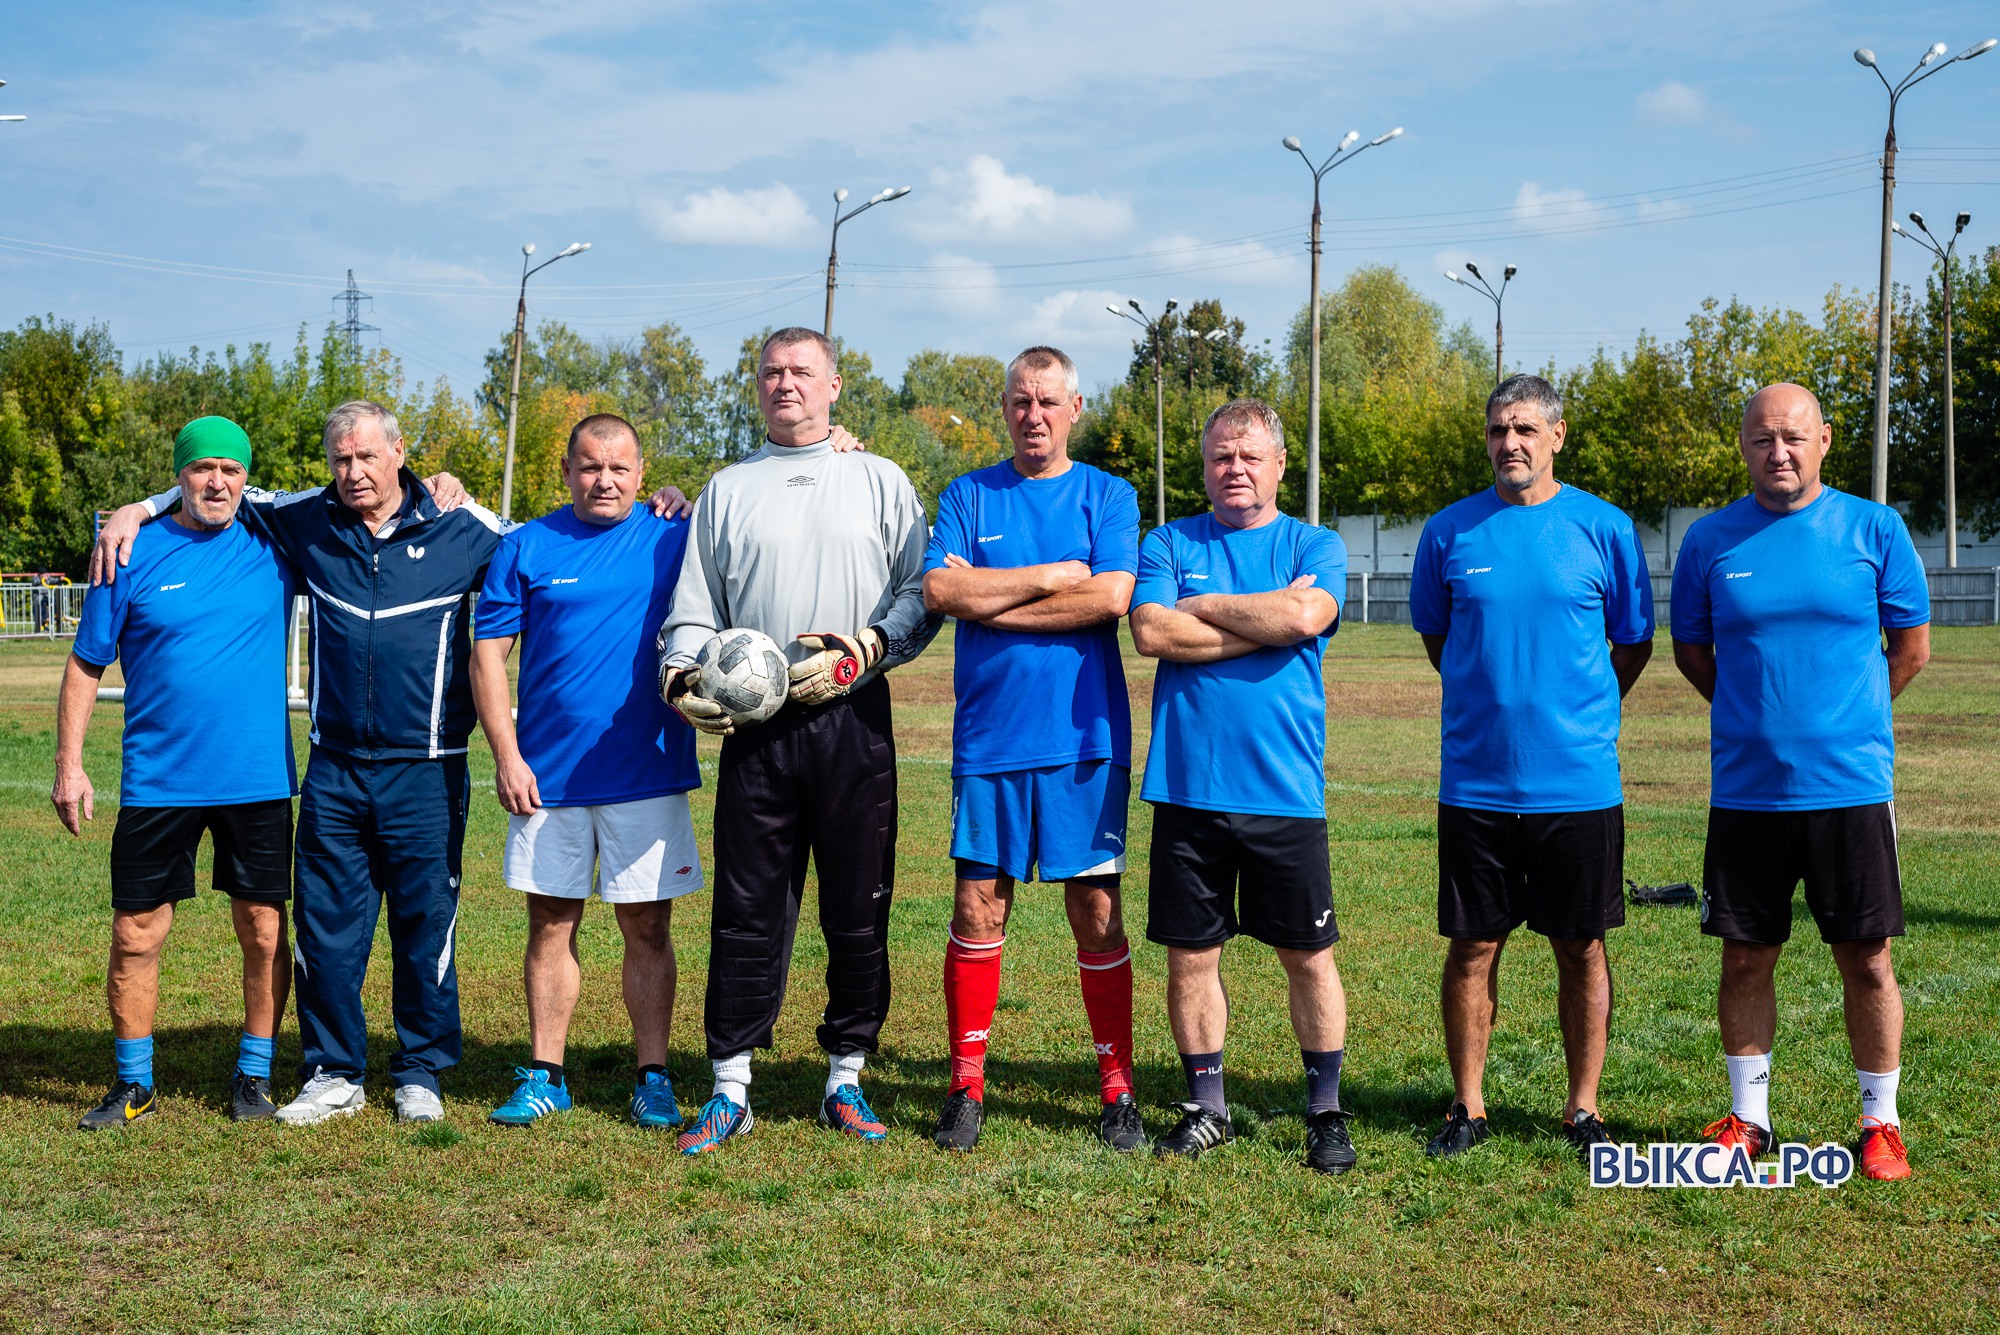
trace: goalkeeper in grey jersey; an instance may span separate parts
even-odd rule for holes
[[[891,999],[886,946],[897,820],[895,759],[889,693],[881,673],[921,652],[938,627],[923,605],[920,573],[929,532],[918,496],[899,467],[874,455],[833,451],[829,417],[840,388],[833,345],[816,331],[791,327],[769,335],[761,352],[757,388],[769,440],[758,453],[718,474],[702,493],[670,616],[660,631],[663,695],[693,726],[725,736],[716,795],[712,940],[704,1019],[715,1092],[678,1147],[688,1155],[710,1150],[753,1126],[748,1097],[751,1049],[770,1047],[783,996],[809,857],[818,873],[820,925],[828,948],[828,1004],[817,1036],[830,1061],[820,1119],[846,1134],[877,1142],[887,1133],[861,1094],[858,1079],[867,1052],[873,1051]],[[698,695],[693,662],[708,638],[724,628],[758,629],[786,647],[791,679],[786,707],[767,723],[732,732],[720,707]]]

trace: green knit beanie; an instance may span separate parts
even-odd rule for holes
[[[240,426],[225,417],[211,415],[195,419],[182,428],[175,438],[173,461],[174,470],[177,474],[190,463],[204,458],[223,458],[235,460],[248,469],[251,463],[251,442]]]

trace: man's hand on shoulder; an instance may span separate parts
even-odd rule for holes
[[[421,481],[439,512],[446,512],[460,508],[472,499],[460,481],[448,472],[440,471]]]
[[[686,518],[692,514],[694,506],[677,487],[669,485],[660,488],[651,494],[646,503],[656,516],[666,519]]]
[[[859,452],[867,452],[867,445],[847,431],[843,426],[836,424],[831,427],[830,445],[835,453]]]
[[[154,516],[144,503],[133,503],[119,508],[103,526],[93,548],[89,568],[89,585],[94,586],[115,584],[117,570],[128,564],[133,544],[142,526]]]

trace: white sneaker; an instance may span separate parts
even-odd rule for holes
[[[434,1122],[444,1119],[444,1109],[439,1095],[427,1087],[414,1084],[405,1084],[397,1088],[394,1096],[398,1120],[402,1122]]]
[[[288,1125],[309,1125],[358,1112],[366,1106],[365,1092],[361,1084],[341,1076],[326,1074],[322,1068],[315,1068],[315,1072],[305,1083],[298,1095],[275,1113],[277,1120]]]

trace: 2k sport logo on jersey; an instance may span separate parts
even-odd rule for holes
[[[1725,1187],[1788,1188],[1808,1182],[1827,1188],[1836,1188],[1853,1176],[1854,1156],[1846,1147],[1829,1142],[1815,1148],[1802,1143],[1779,1144],[1775,1162],[1754,1163],[1747,1149],[1710,1143],[1614,1144],[1592,1145],[1589,1157],[1590,1186],[1606,1188],[1720,1188]]]

